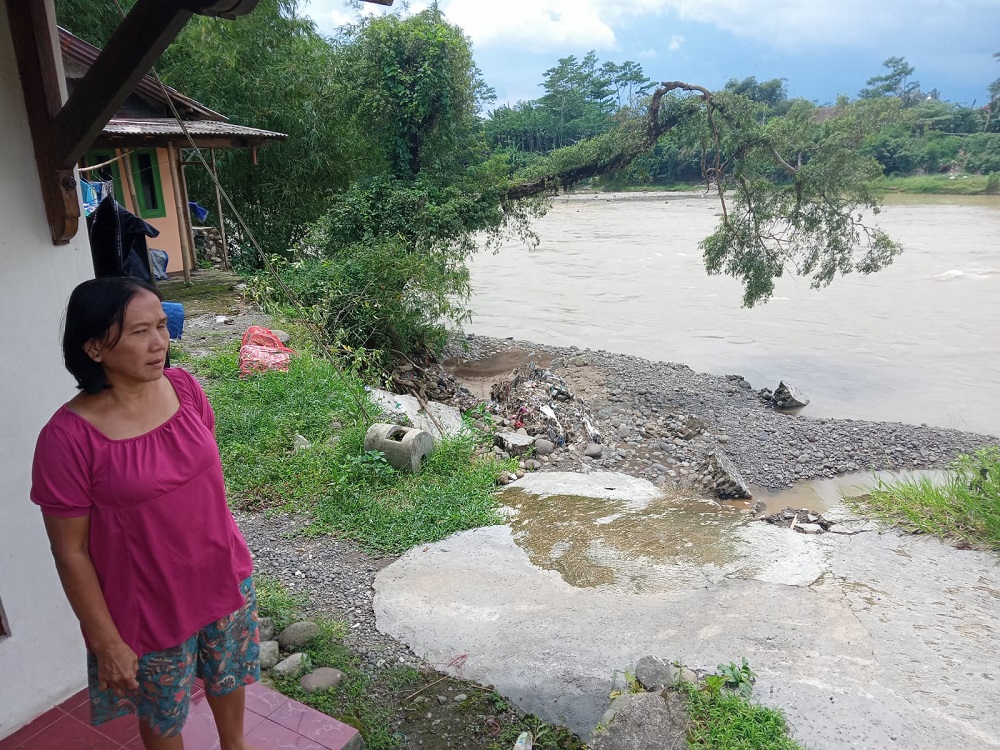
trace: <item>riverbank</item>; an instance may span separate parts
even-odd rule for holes
[[[776,491],[801,481],[871,470],[943,468],[957,456],[996,442],[995,436],[903,423],[809,417],[807,405],[799,414],[778,410],[759,391],[776,388],[778,383],[750,383],[737,373],[721,376],[699,373],[680,363],[650,361],[634,356],[468,334],[451,345],[446,366],[461,379],[464,363],[507,355],[508,361],[546,361],[553,374],[565,380],[584,414],[590,417],[603,439],[600,456],[585,456],[585,438],[554,451],[543,466],[564,470],[594,469],[618,471],[664,484],[705,489],[715,480],[708,467],[717,451],[725,452],[749,484]],[[586,435],[585,426],[572,424],[576,435]]]
[[[955,173],[897,176],[886,176],[877,182],[876,191],[883,193],[957,195],[1000,195],[1000,177],[993,175]],[[569,192],[574,194],[601,193],[660,193],[705,191],[705,183],[700,182],[680,182],[661,184],[641,184],[631,185],[609,184],[594,188],[577,188]]]

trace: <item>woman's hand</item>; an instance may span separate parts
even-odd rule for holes
[[[94,650],[98,666],[98,685],[101,690],[110,689],[117,693],[124,693],[138,688],[136,677],[138,670],[138,659],[134,652],[124,641],[120,641],[112,646]]]
[[[68,599],[97,658],[99,687],[122,693],[137,688],[138,659],[135,653],[123,640],[110,614],[89,553],[89,533],[90,519],[88,515],[79,517],[44,517],[45,523],[57,569]]]

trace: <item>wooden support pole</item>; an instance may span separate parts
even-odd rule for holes
[[[130,211],[141,218],[141,214],[135,186],[135,183],[131,166],[131,158],[127,154],[124,158],[120,158],[123,152],[119,149],[115,149],[115,156],[119,157],[126,189],[131,205],[125,207]]]
[[[180,152],[178,152],[178,171],[180,176],[182,197],[184,207],[182,227],[188,240],[189,260],[192,269],[197,269],[197,261],[190,207],[189,204],[190,198],[188,192],[184,167],[182,165],[180,159]]]
[[[210,150],[213,181],[217,206],[217,212],[223,257],[224,267],[227,271],[232,269],[228,251],[228,245],[224,223],[223,204],[218,179],[217,167],[215,149]]]
[[[191,272],[190,257],[187,247],[188,236],[185,227],[184,216],[188,209],[182,198],[177,151],[172,141],[168,145],[168,159],[172,182],[180,234],[181,253],[183,265],[183,271],[185,282],[191,282]]]

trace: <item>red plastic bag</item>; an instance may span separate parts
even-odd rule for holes
[[[294,350],[284,346],[278,338],[270,329],[260,326],[250,326],[244,334],[239,355],[239,365],[241,376],[273,370],[287,372],[291,356]]]

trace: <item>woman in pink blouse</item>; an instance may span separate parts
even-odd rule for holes
[[[82,628],[87,648],[92,723],[100,724],[128,713],[137,713],[143,744],[150,750],[180,750],[194,679],[201,676],[224,750],[245,750],[243,735],[244,686],[259,679],[259,644],[250,552],[228,508],[211,407],[197,381],[183,369],[165,368],[169,339],[159,293],[147,284],[126,278],[103,278],[84,282],[75,289],[68,304],[63,342],[65,364],[82,391],[58,410],[38,436],[33,469],[32,500],[40,506],[63,587]]]

